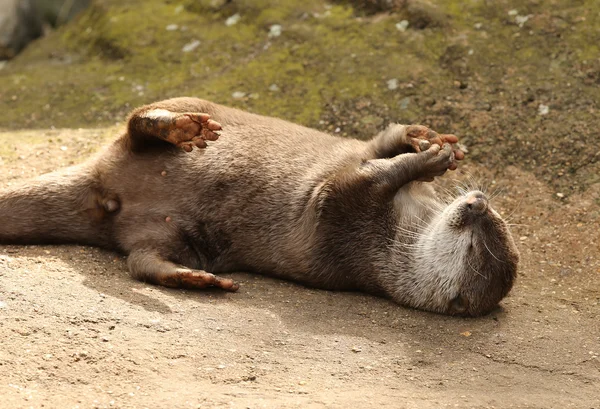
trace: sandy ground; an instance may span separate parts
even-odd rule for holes
[[[485,169],[468,162],[447,179],[476,180],[498,193],[492,204],[509,219],[522,256],[518,283],[497,311],[478,319],[452,318],[403,308],[388,301],[361,294],[320,291],[272,279],[240,273],[232,275],[242,284],[239,293],[182,291],[149,286],[129,278],[122,256],[92,248],[75,246],[0,246],[0,407],[5,408],[231,408],[403,408],[478,407],[600,408],[600,184],[596,183],[582,193],[559,198],[557,192],[519,168]],[[105,141],[112,129],[0,132],[2,155],[0,180],[3,185],[82,160]]]

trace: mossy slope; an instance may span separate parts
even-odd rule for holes
[[[91,127],[120,121],[132,107],[163,98],[192,95],[348,135],[366,138],[391,121],[418,122],[461,135],[472,148],[471,157],[495,167],[514,162],[535,170],[547,180],[565,188],[597,182],[599,175],[597,149],[590,148],[597,134],[600,73],[600,3],[594,0],[500,1],[438,0],[433,6],[412,1],[409,8],[370,14],[357,1],[326,4],[315,0],[172,1],[110,0],[96,3],[75,21],[39,41],[0,71],[0,128]],[[395,27],[404,18],[410,22],[406,32]],[[281,25],[280,36],[269,35],[272,25]],[[239,14],[237,24],[226,25],[227,18]],[[182,51],[187,44],[192,51]]]

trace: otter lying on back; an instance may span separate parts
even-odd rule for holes
[[[482,192],[472,191],[445,205],[427,182],[453,168],[465,155],[450,145],[457,142],[455,135],[440,135],[422,126],[393,125],[367,142],[336,137],[278,119],[254,115],[194,98],[175,98],[139,108],[129,118],[127,131],[101,154],[86,163],[38,178],[0,193],[0,243],[78,243],[94,245],[127,253],[130,273],[138,279],[171,287],[219,287],[232,292],[238,289],[236,282],[211,274],[245,270],[297,281],[315,287],[333,290],[361,290],[391,298],[399,304],[441,313],[477,316],[491,311],[510,290],[516,277],[519,255],[506,225]],[[220,139],[208,147],[206,142]]]

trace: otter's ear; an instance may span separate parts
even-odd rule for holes
[[[450,313],[455,314],[464,314],[467,310],[469,305],[468,301],[465,297],[460,294],[450,301],[449,305],[449,309]]]

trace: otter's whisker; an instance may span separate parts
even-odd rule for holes
[[[490,201],[494,199],[506,191],[506,187],[498,187],[491,193],[489,199]]]
[[[485,247],[492,257],[498,261],[503,263],[505,262],[499,259],[499,258],[494,255],[485,242],[484,240],[483,243]]]
[[[523,200],[522,196],[519,200],[519,201],[515,207],[508,216],[505,217],[505,222],[509,223],[515,213],[519,208]]]
[[[483,275],[476,269],[472,266],[467,257],[466,259],[467,263],[472,270],[477,274],[487,280],[488,280],[488,277]]]
[[[511,223],[506,223],[507,226],[512,227],[518,226],[521,227],[529,227],[531,226],[527,224]]]

